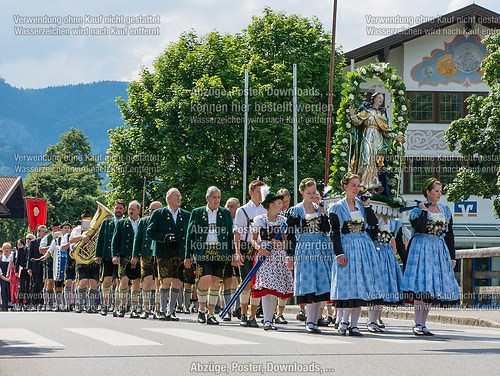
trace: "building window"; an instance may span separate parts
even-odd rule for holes
[[[464,116],[467,114],[467,103],[464,103],[464,100],[473,94],[480,96],[487,96],[489,93],[477,92],[479,93],[467,92],[408,92],[407,94],[410,106],[409,116],[410,122],[417,123],[450,123],[455,120]]]
[[[417,159],[409,160],[407,164],[409,167],[409,188],[407,193],[412,192],[420,192],[424,184],[428,178],[436,175],[435,173],[434,160],[430,159],[423,159],[425,160]]]
[[[415,122],[433,122],[433,97],[432,93],[413,93],[409,95],[410,111],[410,121]]]
[[[450,122],[458,119],[462,117],[464,104],[462,94],[456,93],[440,93],[439,96],[439,122]]]
[[[459,168],[465,164],[461,159],[441,160],[438,158],[414,158],[408,157],[406,161],[407,168],[404,177],[403,193],[421,193],[422,188],[426,180],[431,177],[434,177],[440,180],[443,185],[443,189],[452,182],[457,173]]]

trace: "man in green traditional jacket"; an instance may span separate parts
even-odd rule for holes
[[[214,309],[218,299],[220,279],[222,278],[225,264],[230,261],[234,266],[236,261],[234,257],[235,251],[233,241],[233,222],[231,214],[228,210],[220,206],[221,192],[217,187],[213,186],[208,188],[206,195],[207,205],[193,210],[189,222],[184,265],[190,269],[192,261],[197,262],[197,274],[199,278],[197,292],[199,305],[198,322],[213,325],[219,324],[214,315]],[[208,318],[205,312],[208,301]]]
[[[112,287],[113,278],[117,278],[118,271],[117,266],[113,264],[112,260],[111,243],[112,237],[114,232],[115,224],[124,216],[126,208],[124,201],[120,199],[115,200],[113,209],[114,217],[104,219],[100,226],[95,251],[95,263],[100,265],[100,278],[102,283],[101,287],[102,291],[102,297],[100,314],[106,317],[110,305],[111,285]]]
[[[156,258],[158,269],[158,277],[161,283],[160,292],[160,312],[155,312],[155,318],[162,320],[173,321],[179,320],[175,315],[175,307],[180,291],[182,287],[182,283],[178,277],[178,269],[185,255],[185,250],[187,229],[190,213],[180,207],[182,197],[180,191],[176,188],[171,188],[166,195],[167,207],[156,210],[152,215],[147,231],[147,235],[155,242],[153,248],[153,254]]]
[[[136,265],[140,258],[142,288],[142,295],[143,309],[140,318],[143,319],[147,319],[152,311],[153,311],[154,303],[150,303],[154,298],[152,292],[155,292],[154,284],[157,277],[156,265],[153,250],[154,242],[151,238],[147,236],[147,231],[151,218],[152,213],[157,209],[161,208],[162,204],[158,201],[154,201],[149,205],[148,212],[149,215],[142,217],[139,221],[137,230],[134,237],[134,243],[131,264]]]
[[[130,265],[132,257],[134,238],[138,225],[141,207],[138,201],[134,200],[129,203],[128,208],[128,217],[120,220],[116,223],[111,243],[112,259],[113,263],[118,266],[119,291],[116,298],[115,310],[113,314],[114,317],[125,317],[125,308],[128,301],[129,285],[129,281],[132,281],[131,302],[131,309],[130,318],[140,318],[137,309],[139,304],[140,288],[140,271],[137,265]]]

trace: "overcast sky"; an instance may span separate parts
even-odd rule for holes
[[[36,88],[67,84],[74,84],[105,80],[118,80],[129,81],[137,78],[138,69],[142,66],[151,66],[152,62],[170,42],[175,41],[183,31],[193,30],[200,35],[215,30],[225,33],[233,33],[243,30],[250,22],[252,16],[260,15],[265,6],[291,14],[295,13],[305,17],[317,16],[327,30],[331,30],[333,0],[152,0],[145,1],[128,0],[0,0],[0,76],[15,87]],[[426,0],[412,1],[390,0],[338,0],[337,45],[342,45],[345,52],[383,37],[367,34],[367,27],[385,28],[404,27],[421,19],[438,16],[471,4],[472,0]],[[36,35],[20,35],[25,33],[46,32],[49,27],[67,30],[71,33],[79,27],[89,27],[88,32],[100,29],[112,33],[111,27],[127,27],[121,24],[103,23],[122,21],[118,18],[105,20],[102,16],[160,16],[134,20],[141,23],[132,25],[125,31],[126,35]],[[391,25],[370,22],[370,16],[401,16],[399,23]],[[479,5],[500,13],[500,2],[496,0],[479,0]],[[157,28],[159,35],[131,35],[138,27]],[[37,16],[41,19],[26,19]],[[43,28],[37,32],[33,28]],[[84,18],[89,15],[96,18]]]

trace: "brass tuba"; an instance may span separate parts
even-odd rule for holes
[[[104,205],[98,201],[97,202],[98,208],[91,221],[89,230],[85,231],[83,234],[87,235],[91,239],[87,244],[82,241],[78,242],[71,252],[70,250],[70,255],[78,264],[82,264],[86,265],[90,264],[94,261],[96,248],[96,244],[100,226],[103,220],[114,215],[113,212]]]

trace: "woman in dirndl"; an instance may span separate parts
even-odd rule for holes
[[[421,202],[410,214],[410,222],[413,229],[413,234],[408,247],[408,257],[403,278],[402,290],[414,301],[415,315],[415,324],[412,332],[417,336],[430,336],[434,335],[426,326],[429,309],[432,304],[443,306],[453,306],[458,304],[460,299],[459,287],[454,275],[454,269],[456,265],[454,239],[452,218],[450,209],[446,206],[439,204],[442,193],[442,183],[434,178],[429,178],[425,183],[422,191],[428,203]]]
[[[329,300],[331,271],[333,259],[333,250],[329,236],[330,226],[324,207],[315,203],[316,193],[316,183],[314,179],[308,178],[300,182],[299,189],[304,201],[289,209],[287,221],[289,228],[289,234],[287,244],[287,253],[294,257],[294,293],[297,304],[306,303],[306,333],[321,334],[318,324],[322,302]]]
[[[342,189],[346,192],[346,197],[330,207],[329,215],[332,231],[331,235],[337,261],[333,263],[332,273],[331,296],[336,307],[343,309],[342,313],[343,317],[338,329],[341,335],[362,336],[357,326],[361,311],[361,306],[380,304],[385,290],[381,276],[382,272],[379,266],[379,260],[375,246],[367,231],[377,224],[377,219],[370,205],[370,200],[368,196],[357,197],[360,191],[360,180],[358,175],[347,173],[342,180]]]
[[[266,257],[264,261],[258,270],[253,281],[252,290],[252,298],[261,298],[264,318],[264,330],[277,330],[277,328],[273,323],[273,316],[277,306],[278,298],[288,299],[293,296],[292,264],[288,260],[285,248],[284,234],[286,231],[286,217],[281,215],[283,196],[270,192],[268,187],[264,185],[261,189],[263,207],[267,210],[267,214],[258,215],[254,218],[252,226],[252,245],[257,252]]]
[[[378,225],[373,228],[370,233],[377,251],[378,263],[383,281],[383,285],[385,289],[383,296],[383,303],[389,305],[394,305],[402,302],[402,271],[396,255],[404,253],[404,245],[402,233],[402,223],[396,218],[390,218],[386,215],[380,215],[378,218]],[[381,333],[386,326],[381,319],[382,310],[382,306],[368,306],[368,318],[367,327],[369,332],[376,333]]]

